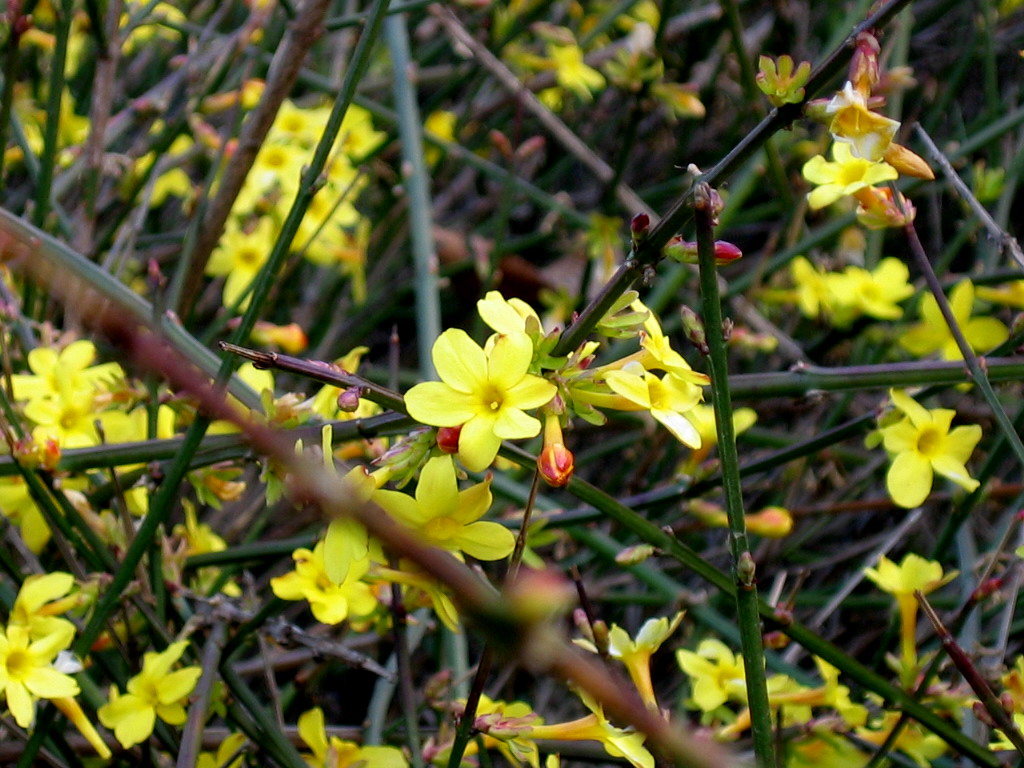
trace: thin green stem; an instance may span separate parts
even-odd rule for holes
[[[434,377],[431,349],[434,342],[441,334],[441,317],[438,278],[438,262],[434,245],[429,178],[423,151],[422,123],[416,97],[415,70],[410,58],[408,33],[404,14],[389,15],[384,23],[384,32],[394,72],[393,86],[402,156],[402,173],[409,204],[409,234],[411,241],[415,275],[416,315],[416,331],[421,375],[426,380]]]
[[[702,306],[711,370],[711,391],[718,437],[718,448],[730,534],[729,538],[732,557],[732,573],[736,586],[735,595],[746,681],[747,701],[750,711],[755,756],[761,768],[771,768],[778,764],[764,664],[764,651],[753,560],[747,536],[729,387],[728,359],[723,328],[723,319],[715,259],[714,222],[710,187],[702,184],[695,190],[695,216]]]
[[[73,13],[73,5],[71,0],[64,0],[54,8],[57,18],[55,45],[51,66],[43,140],[43,151],[40,159],[39,172],[36,182],[35,208],[32,213],[32,220],[35,225],[43,227],[49,210],[52,192],[52,184],[57,152],[58,131],[61,117],[61,106],[65,85],[65,71],[70,29]]]

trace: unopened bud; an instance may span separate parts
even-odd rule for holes
[[[593,642],[594,640],[592,629],[589,619],[583,608],[575,608],[572,614],[573,623],[579,633],[588,641]]]
[[[781,631],[773,631],[763,634],[763,643],[765,648],[776,650],[780,650],[788,646],[789,642],[789,638]]]
[[[663,250],[663,255],[681,263],[698,264],[697,243],[683,240],[681,236],[674,236]],[[742,258],[743,254],[740,248],[727,241],[715,241],[714,245],[716,266],[724,266]]]
[[[782,538],[789,534],[793,527],[793,518],[789,511],[782,507],[776,506],[770,506],[756,513],[745,516],[746,525],[749,532],[769,538]]]
[[[462,427],[444,427],[438,428],[436,438],[437,446],[443,453],[450,454],[456,454],[459,449],[459,440]]]
[[[856,90],[866,95],[871,92],[879,80],[879,72],[878,57],[880,50],[880,46],[876,37],[870,32],[865,31],[858,34],[855,44],[854,53],[851,59],[848,78]]]
[[[542,136],[534,136],[523,141],[515,151],[515,159],[519,161],[527,159],[543,150],[547,140]]]
[[[997,725],[983,703],[979,701],[975,701],[972,705],[972,712],[979,722],[991,728],[996,728]]]
[[[276,346],[288,354],[295,355],[303,351],[308,344],[307,336],[301,327],[296,323],[281,326],[259,320],[255,325],[251,334],[252,341],[265,346]]]
[[[556,487],[562,487],[568,484],[574,471],[574,457],[572,452],[561,443],[555,443],[544,446],[538,459],[537,466],[541,476],[547,484]]]
[[[986,580],[979,585],[973,592],[971,596],[972,602],[981,601],[997,592],[1003,585],[1003,579],[1000,577],[994,577]]]
[[[506,588],[506,595],[510,609],[516,620],[526,624],[536,624],[569,611],[577,598],[575,586],[560,574],[550,569],[539,570],[523,568],[514,582]]]
[[[605,621],[598,619],[593,622],[591,629],[594,639],[595,646],[603,653],[607,653],[609,641],[609,630]]]
[[[337,399],[337,406],[340,411],[347,413],[352,413],[358,410],[362,393],[362,387],[351,387],[341,391]]]
[[[687,339],[706,357],[710,352],[707,342],[706,331],[702,318],[689,306],[683,305],[680,311],[684,333]]]
[[[489,132],[488,137],[491,143],[498,151],[504,159],[509,160],[513,157],[513,148],[511,143],[507,136],[501,131],[494,129]]]
[[[1000,704],[1007,713],[1013,714],[1015,710],[1015,705],[1013,697],[1011,693],[1007,691],[1005,691],[1000,694]]]
[[[647,239],[649,231],[650,223],[650,216],[644,213],[638,213],[631,219],[630,226],[631,237],[634,248]]]
[[[615,562],[621,565],[636,565],[644,562],[654,554],[656,550],[655,547],[649,544],[639,544],[622,549],[615,557]]]
[[[926,161],[911,150],[892,141],[884,152],[883,158],[901,174],[911,176],[925,180],[934,180],[934,173]]]
[[[740,556],[736,564],[736,574],[740,585],[747,588],[752,587],[755,581],[756,565],[751,553],[745,550]]]

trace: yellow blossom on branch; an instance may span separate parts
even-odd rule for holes
[[[850,145],[838,142],[832,145],[833,162],[826,161],[824,157],[820,155],[813,157],[804,164],[802,172],[805,178],[818,186],[808,194],[808,202],[812,210],[817,210],[831,204],[844,196],[852,195],[871,186],[898,178],[898,173],[895,168],[884,162],[864,159],[854,156]]]
[[[927,595],[950,581],[958,575],[956,571],[944,575],[941,563],[927,560],[914,553],[908,553],[898,566],[882,555],[877,568],[864,568],[864,574],[881,589],[895,597],[899,611],[901,627],[901,680],[908,686],[913,682],[917,675],[916,619],[918,604],[914,595],[917,591]]]
[[[78,684],[73,678],[55,668],[54,662],[60,652],[67,648],[74,636],[74,627],[68,622],[70,632],[55,631],[33,641],[26,626],[10,625],[4,631],[0,631],[0,690],[6,697],[7,706],[18,725],[28,729],[34,722],[37,699],[56,699],[76,696],[79,692]]]
[[[605,86],[605,79],[602,74],[585,63],[583,51],[574,43],[562,45],[555,43],[548,43],[548,54],[555,72],[557,82],[561,87],[574,93],[582,99],[588,101],[592,100],[594,92],[599,90]]]
[[[983,434],[979,425],[967,425],[949,429],[956,412],[950,409],[926,409],[901,390],[891,390],[890,394],[894,406],[906,416],[896,423],[880,428],[884,446],[893,459],[886,482],[890,495],[898,505],[910,508],[920,505],[930,493],[934,473],[942,475],[970,492],[978,487],[978,481],[970,477],[965,465]]]
[[[493,461],[502,440],[534,437],[540,432],[541,422],[524,411],[546,405],[556,393],[555,385],[528,372],[533,356],[533,345],[526,333],[507,333],[492,337],[485,352],[461,329],[448,329],[438,338],[433,347],[432,359],[442,381],[420,383],[406,393],[405,400],[410,416],[425,424],[441,427],[461,427],[458,445],[458,457],[471,471],[482,471]]]
[[[826,114],[831,117],[829,129],[836,141],[843,143],[851,149],[854,156],[872,162],[881,160],[900,126],[899,122],[873,112],[868,109],[865,95],[856,89],[851,82],[847,82],[842,90],[835,95],[826,108]]]
[[[691,691],[691,703],[705,713],[712,712],[730,700],[746,703],[746,682],[743,659],[735,654],[722,641],[712,638],[702,641],[695,652],[680,648],[677,652],[677,660],[681,669],[690,677]]]
[[[962,354],[933,296],[929,294],[922,299],[920,307],[921,322],[908,329],[898,340],[899,345],[918,358],[939,352],[943,360],[962,360]],[[1003,343],[1009,336],[1009,331],[1003,323],[993,317],[972,317],[975,289],[972,281],[965,278],[954,287],[949,297],[951,311],[967,342],[975,352],[984,353]]]
[[[296,565],[294,570],[270,581],[274,595],[284,600],[307,600],[315,618],[322,623],[332,625],[340,623],[349,617],[365,617],[377,607],[377,602],[369,586],[361,580],[370,567],[369,559],[364,557],[351,563],[344,581],[337,584],[330,579],[324,559],[325,543],[321,540],[312,551],[301,547],[291,554]]]
[[[312,751],[312,755],[305,756],[308,764],[314,768],[396,768],[407,768],[408,762],[400,749],[392,747],[380,746],[361,746],[354,742],[327,735],[323,711],[318,707],[301,714],[298,721],[298,731],[300,737]]]
[[[183,725],[186,719],[185,703],[203,671],[196,665],[171,671],[188,646],[188,640],[173,643],[160,653],[149,652],[144,655],[142,671],[128,681],[126,694],[120,694],[115,686],[111,688],[109,703],[100,708],[97,713],[102,724],[113,730],[119,742],[126,748],[145,741],[153,731],[157,717],[171,725]]]
[[[701,448],[701,439],[697,430],[686,417],[686,413],[700,401],[703,395],[700,387],[669,374],[660,378],[642,368],[638,363],[631,363],[622,370],[607,371],[606,381],[611,390],[635,406],[648,411],[682,443],[694,449]]]
[[[379,490],[372,497],[376,503],[398,521],[416,531],[420,539],[426,543],[449,551],[462,552],[481,560],[497,560],[510,555],[515,545],[515,537],[509,529],[499,523],[479,520],[490,508],[492,500],[489,480],[459,491],[453,462],[450,456],[438,456],[430,459],[423,468],[415,492],[415,499],[400,491]]]

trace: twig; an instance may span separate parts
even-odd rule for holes
[[[209,205],[194,247],[188,255],[189,268],[179,300],[178,312],[183,318],[187,316],[198,295],[207,263],[220,237],[232,208],[281,105],[294,86],[306,56],[323,31],[323,23],[330,0],[305,0],[277,50],[266,79],[266,84],[259,103],[247,117],[236,147],[221,177],[216,195]]]
[[[449,8],[441,5],[433,5],[429,10],[440,22],[453,41],[469,50],[475,59],[497,79],[501,85],[514,94],[520,101],[556,139],[560,143],[601,181],[607,184],[615,179],[615,170],[599,157],[558,117],[540,102],[536,95],[502,62],[468,32]],[[627,185],[619,183],[615,190],[617,198],[629,216],[643,211],[653,219],[657,214]]]
[[[953,187],[978,218],[993,239],[997,241],[1001,250],[1008,252],[1019,265],[1024,267],[1024,254],[1017,239],[1001,228],[975,196],[953,167],[942,151],[936,145],[922,125],[917,123],[915,129],[931,158],[938,164]]]
[[[978,697],[985,710],[997,727],[1004,733],[1020,754],[1024,757],[1024,737],[985,679],[942,622],[921,591],[915,589],[914,596],[932,625],[950,659]]]

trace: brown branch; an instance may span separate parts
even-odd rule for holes
[[[200,290],[205,269],[213,250],[220,238],[235,201],[243,186],[258,152],[264,141],[285,98],[290,94],[302,68],[307,53],[321,35],[329,0],[306,0],[299,8],[270,65],[261,99],[245,121],[237,145],[224,171],[216,194],[208,207],[194,247],[189,255],[190,264],[179,300],[178,314],[186,318]]]

